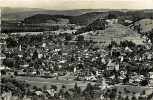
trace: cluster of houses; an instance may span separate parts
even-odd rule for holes
[[[144,49],[140,47],[137,49],[132,48],[127,46],[125,47],[120,47],[112,46],[111,50],[104,48],[106,49],[96,49],[90,47],[92,46],[82,46],[82,48],[80,48],[75,44],[69,44],[65,45],[64,43],[65,39],[64,39],[63,35],[59,34],[57,35],[53,34],[47,35],[49,34],[42,34],[38,39],[41,37],[41,41],[37,41],[39,40],[32,38],[31,40],[21,40],[19,43],[20,37],[16,37],[16,41],[17,40],[19,44],[17,47],[11,48],[7,48],[7,46],[3,48],[2,52],[5,57],[3,60],[3,65],[5,66],[3,70],[7,70],[6,69],[5,67],[9,67],[9,73],[16,75],[33,76],[46,77],[50,78],[53,77],[62,76],[67,74],[67,72],[73,72],[75,77],[75,79],[79,80],[94,81],[98,81],[103,77],[109,80],[119,80],[116,82],[121,82],[128,77],[129,78],[128,83],[133,83],[136,81],[139,83],[143,80],[147,78],[151,79],[153,74],[152,73],[153,65],[152,61],[153,57],[153,52],[149,49],[146,48]],[[27,39],[31,36],[27,35],[26,37]],[[9,61],[10,62],[9,66],[7,66]],[[143,50],[140,52],[141,48]],[[25,38],[24,35],[23,38]],[[83,42],[82,45],[84,45]]]

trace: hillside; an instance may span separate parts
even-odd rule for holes
[[[19,8],[14,9],[10,8],[4,9],[2,9],[2,26],[4,26],[6,31],[7,31],[11,28],[13,32],[17,31],[14,29],[22,29],[25,27],[23,26],[21,27],[17,25],[14,24],[22,21],[25,24],[32,24],[32,26],[39,25],[42,23],[56,24],[74,24],[79,25],[86,26],[86,27],[85,31],[82,31],[78,33],[80,34],[83,32],[101,29],[101,25],[102,23],[97,20],[100,18],[109,19],[114,18],[118,19],[120,24],[124,25],[124,20],[129,20],[133,22],[136,22],[144,18],[149,19],[153,18],[153,10],[137,10],[139,11],[129,10],[109,10],[103,9],[105,10],[97,9],[89,9],[71,10],[58,11],[54,10],[37,9],[33,9],[27,8],[28,9],[23,8],[19,9]],[[26,28],[27,31],[31,31],[28,26],[28,28]],[[11,23],[14,23],[12,28]],[[39,27],[37,28],[41,29],[43,28]]]
[[[108,12],[91,12],[93,13],[89,13],[83,14],[79,16],[73,16],[59,15],[55,15],[41,14],[36,14],[36,15],[25,18],[24,21],[26,23],[31,23],[35,24],[40,23],[44,23],[48,20],[55,20],[55,21],[59,19],[57,18],[62,18],[67,19],[69,20],[71,24],[83,25],[87,25],[91,23],[100,17],[106,17],[108,14]]]
[[[63,11],[55,10],[50,10],[34,8],[15,8],[3,7],[2,10],[2,20],[6,21],[17,20],[23,20],[27,18],[31,18],[29,17],[34,16],[41,14],[42,14],[46,15],[41,17],[45,17],[47,15],[53,15],[53,16],[57,15],[70,16],[74,16],[69,19],[72,24],[85,25],[87,25],[91,23],[95,20],[100,17],[106,17],[110,14],[120,19],[129,19],[134,21],[138,19],[147,18],[152,18],[153,14],[153,10],[122,10],[100,9],[87,9],[69,10],[61,10]]]
[[[2,11],[2,20],[6,21],[5,20],[11,21],[9,20],[22,20],[28,17],[33,16],[37,14],[44,14],[55,15],[59,15],[74,16],[80,16],[80,15],[92,12],[105,12],[110,10],[106,9],[86,9],[70,10],[61,10],[63,11],[57,10],[50,10],[46,9],[32,8],[20,8],[4,7],[0,7]]]
[[[111,41],[116,41],[118,44],[121,40],[122,41],[126,40],[131,41],[137,44],[143,44],[143,39],[139,37],[141,36],[136,32],[127,27],[120,24],[114,24],[110,26],[104,30],[98,30],[94,32],[92,31],[81,34],[85,36],[85,40],[92,40],[97,43],[97,45],[101,46],[105,45],[109,45],[107,44],[111,43]]]
[[[30,17],[28,16],[33,14],[31,13],[36,14],[38,11],[41,12],[45,11],[45,9],[33,8],[19,8],[5,7],[0,7],[1,9],[2,20],[9,20],[7,21],[14,20],[22,20],[27,17]]]
[[[135,28],[135,30],[140,31],[142,33],[151,31],[153,28],[153,19],[144,19],[140,20],[134,23],[132,27],[133,28]]]
[[[99,18],[107,18],[105,19],[112,18],[116,18],[120,20],[130,20],[134,22],[142,19],[147,18],[153,19],[153,11],[148,10],[132,11],[121,11],[115,10],[117,11],[113,11],[99,12],[92,12],[80,15],[81,16],[74,16],[72,20],[70,21],[74,24],[85,25],[91,24],[91,23]]]
[[[72,23],[82,25],[86,25],[90,24],[97,19],[101,17],[105,17],[108,16],[108,12],[90,12],[92,13],[87,13],[82,15],[73,17],[73,19],[71,21]]]
[[[54,23],[61,21],[59,20],[63,19],[67,20],[65,19],[69,20],[73,17],[69,16],[61,15],[54,15],[42,14],[38,14],[33,16],[32,16],[24,19],[24,22],[28,24],[36,24],[43,23],[47,23],[56,24]]]
[[[107,22],[104,20],[100,18],[97,19],[85,27],[82,28],[77,31],[76,34],[79,34],[91,31],[102,30],[104,30],[106,26]]]

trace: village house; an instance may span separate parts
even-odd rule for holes
[[[113,24],[117,24],[118,23],[118,19],[107,19],[106,22],[108,23],[108,27],[109,26]]]
[[[153,72],[149,72],[149,78],[152,79],[153,79]]]
[[[114,70],[114,69],[118,71],[119,69],[119,64],[116,62],[114,62],[110,59],[107,65],[107,70],[111,70],[110,71]]]

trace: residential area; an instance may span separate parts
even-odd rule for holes
[[[13,32],[3,31],[1,39],[0,63],[1,77],[1,100],[152,100],[153,98],[153,36],[153,30],[144,28],[144,26],[139,24],[143,22],[150,23],[147,19],[143,19],[139,21],[135,24],[133,20],[124,20],[119,17],[115,17],[111,14],[107,16],[109,17],[96,19],[93,23],[86,25],[69,24],[62,19],[57,23],[53,22],[58,26],[58,29],[52,30],[52,27],[47,27],[44,31],[28,32]],[[50,20],[47,24],[41,23],[39,27],[44,27],[52,22]],[[61,24],[66,24],[61,28]],[[31,20],[29,17],[26,21]],[[16,28],[20,27],[20,25]]]

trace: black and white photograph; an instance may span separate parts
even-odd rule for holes
[[[0,100],[153,100],[153,0],[0,0]]]

